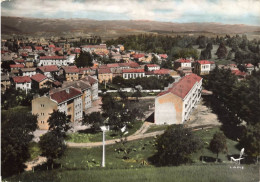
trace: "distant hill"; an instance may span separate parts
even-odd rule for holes
[[[61,33],[65,34],[82,33],[91,33],[97,35],[105,35],[113,37],[113,35],[125,34],[138,33],[148,32],[159,33],[179,33],[183,32],[190,33],[202,32],[218,34],[224,34],[222,33],[232,34],[236,33],[238,34],[245,33],[260,32],[260,26],[254,26],[239,24],[229,25],[231,24],[211,23],[180,23],[164,22],[141,20],[131,20],[127,21],[121,20],[101,21],[86,19],[42,19],[34,18],[12,17],[7,17],[3,16],[1,19],[1,33],[5,35],[16,34],[31,34],[35,35],[48,34],[52,34],[57,35]]]

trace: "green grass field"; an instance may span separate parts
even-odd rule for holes
[[[230,169],[230,165],[228,161],[227,154],[220,154],[221,163],[215,163],[216,154],[214,154],[207,148],[209,142],[216,131],[220,131],[218,127],[215,128],[196,131],[193,132],[204,141],[204,149],[192,155],[193,163],[176,167],[156,167],[149,162],[149,158],[153,156],[156,152],[156,138],[149,138],[128,142],[125,144],[125,149],[131,149],[127,155],[122,151],[117,150],[123,147],[119,144],[111,145],[106,146],[106,169],[101,168],[102,147],[90,148],[68,148],[65,154],[61,159],[56,161],[61,164],[57,169],[46,171],[39,171],[35,170],[35,173],[30,172],[26,172],[8,179],[8,181],[69,181],[126,181],[176,181],[180,182],[193,181],[217,181],[226,181],[230,182],[235,181],[247,182],[252,181],[257,181],[258,173],[258,167],[254,165],[243,165],[245,169]],[[237,142],[227,139],[228,150],[228,154],[239,154],[239,150],[236,148]],[[199,159],[203,156],[214,159],[212,162],[204,162]],[[130,158],[125,160],[123,160],[124,155]]]
[[[149,133],[157,131],[161,131],[167,129],[168,125],[152,125],[152,127],[151,125],[145,133]]]
[[[69,139],[67,141],[71,142],[80,143],[99,142],[102,141],[103,134],[101,133],[103,132],[93,133],[80,133],[76,132],[78,133],[73,133],[69,134]],[[132,128],[130,128],[128,134],[124,136],[127,136],[132,135],[134,133],[142,126],[143,122],[141,121],[137,121],[133,123]],[[113,131],[109,131],[107,132],[106,133],[106,140],[115,139],[120,138],[119,134]]]

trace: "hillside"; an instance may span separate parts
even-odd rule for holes
[[[67,34],[82,35],[87,34],[102,35],[107,38],[113,37],[124,34],[131,34],[148,32],[159,33],[199,33],[228,34],[255,33],[259,34],[260,30],[260,26],[254,26],[239,24],[231,25],[227,24],[213,23],[182,23],[162,22],[142,20],[128,20],[130,21],[121,20],[101,21],[86,19],[43,19],[33,18],[11,17],[6,17],[1,17],[2,35],[18,34],[37,35],[69,35]]]

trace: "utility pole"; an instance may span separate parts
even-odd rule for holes
[[[105,130],[103,130],[103,147],[102,160],[102,167],[105,167]]]

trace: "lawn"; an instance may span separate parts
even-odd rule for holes
[[[86,134],[84,131],[80,132],[74,133],[69,134],[69,139],[66,141],[70,142],[81,143],[98,142],[102,141],[103,134],[101,133],[103,132],[91,133],[87,131],[89,130],[86,130]],[[142,126],[143,122],[141,121],[137,121],[133,123],[133,124],[126,135],[124,136],[128,136],[133,134]],[[120,138],[119,134],[113,131],[110,131],[106,132],[106,140],[115,139],[116,139]]]
[[[156,138],[149,138],[128,142],[123,146],[120,144],[110,145],[106,146],[106,169],[100,169],[102,153],[102,147],[88,148],[68,148],[65,154],[61,159],[56,161],[61,164],[58,168],[48,172],[35,170],[35,173],[29,172],[22,173],[22,175],[7,179],[10,180],[34,181],[114,181],[174,181],[175,178],[177,182],[186,181],[241,181],[245,182],[250,181],[257,181],[258,173],[258,168],[254,165],[243,165],[245,169],[230,169],[230,165],[228,162],[227,154],[220,154],[221,163],[215,163],[215,157],[217,156],[207,149],[209,142],[216,131],[220,131],[218,127],[215,128],[194,131],[195,135],[197,135],[203,140],[205,148],[192,156],[194,163],[177,167],[156,167],[149,162],[149,158],[153,156],[156,152]],[[228,150],[228,154],[239,154],[239,150],[236,147],[237,142],[227,139]],[[210,162],[203,162],[199,159],[202,155],[214,160]],[[124,150],[129,152],[125,154]],[[205,157],[204,161],[207,161]],[[127,157],[127,159],[122,158]]]
[[[2,115],[7,114],[9,115],[10,114],[17,112],[30,112],[31,110],[31,108],[26,106],[15,106],[17,107],[10,108],[7,110],[1,109],[1,113]]]
[[[152,127],[151,125],[145,133],[151,133],[152,132],[166,130],[167,129],[169,125],[152,125]]]
[[[107,182],[116,181],[133,182],[131,181],[142,182],[146,181],[149,182],[174,182],[172,181],[181,182],[252,182],[259,181],[258,172],[258,167],[254,165],[247,165],[243,170],[239,169],[230,169],[228,165],[223,164],[221,165],[190,165],[175,167],[146,168],[126,169],[119,169],[109,170],[105,169],[93,170],[63,170],[41,171],[36,171],[35,173],[29,172],[6,179],[9,181],[18,181],[29,182],[33,181],[56,182],[80,182],[84,181],[95,182]]]

